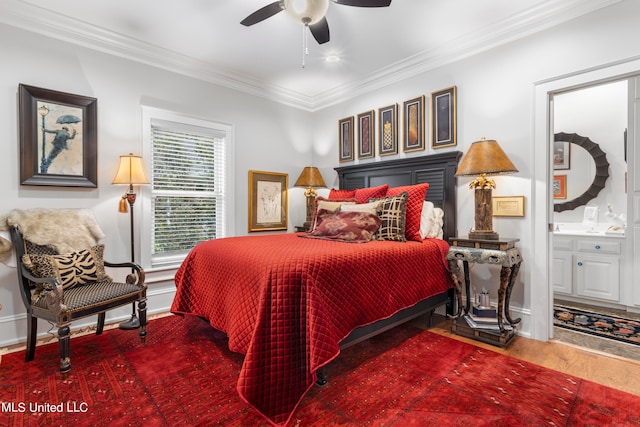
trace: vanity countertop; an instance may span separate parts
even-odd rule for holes
[[[591,237],[604,237],[625,238],[625,229],[611,224],[600,224],[592,226],[590,225],[579,223],[556,223],[554,226],[554,235],[565,235]]]

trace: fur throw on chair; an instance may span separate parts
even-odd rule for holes
[[[0,231],[6,231],[12,226],[16,225],[20,228],[25,239],[39,245],[51,245],[60,253],[67,253],[85,249],[94,246],[105,236],[97,223],[93,211],[89,209],[43,209],[13,210],[0,218]],[[0,236],[0,262],[7,260],[11,254],[12,248],[11,242]]]

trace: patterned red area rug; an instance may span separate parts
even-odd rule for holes
[[[625,393],[409,326],[402,326],[346,350],[327,369],[329,384],[323,388],[315,387],[306,395],[290,422],[292,426],[384,425],[389,426],[420,425],[527,426],[640,425],[640,397]],[[68,425],[89,426],[266,426],[270,425],[240,399],[235,387],[243,356],[228,351],[225,337],[197,318],[171,316],[149,322],[147,343],[142,346],[135,331],[110,330],[99,336],[91,335],[72,339],[72,372],[65,381],[57,371],[58,359],[57,344],[49,344],[38,348],[34,362],[24,363],[24,352],[3,355],[0,367],[0,426]]]

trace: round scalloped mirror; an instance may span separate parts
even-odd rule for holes
[[[581,147],[589,153],[595,163],[595,175],[591,184],[587,190],[579,196],[571,200],[554,204],[554,212],[561,212],[567,210],[572,210],[577,207],[585,205],[591,200],[596,197],[601,190],[605,187],[605,183],[609,176],[609,164],[604,153],[597,143],[591,141],[588,137],[584,137],[574,133],[567,133],[561,132],[554,135],[554,141],[559,142],[568,142]]]

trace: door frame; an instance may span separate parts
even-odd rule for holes
[[[550,165],[550,150],[553,133],[552,121],[553,113],[553,96],[563,92],[640,75],[640,57],[635,57],[564,75],[555,77],[534,83],[533,132],[531,151],[533,177],[531,183],[532,205],[532,249],[533,259],[531,265],[531,337],[538,340],[547,341],[553,337],[553,290],[551,278],[553,236],[552,232],[553,212],[553,201],[550,189],[553,171]],[[628,137],[629,143],[634,143],[637,137],[630,127]],[[632,259],[632,254],[628,253],[627,260]],[[627,248],[633,247],[627,243]]]

